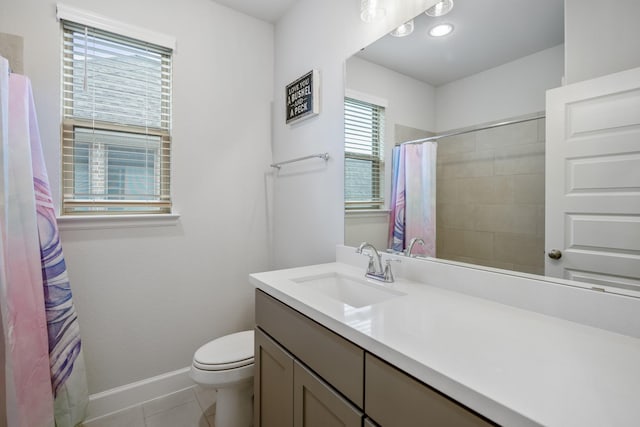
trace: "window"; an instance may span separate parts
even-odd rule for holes
[[[350,98],[345,98],[345,203],[346,209],[381,209],[384,204],[384,145],[383,141],[384,129],[384,107]]]
[[[171,213],[170,185],[171,65],[172,53],[169,49],[113,33],[63,20],[63,70],[62,176],[63,190],[62,215],[164,213]]]

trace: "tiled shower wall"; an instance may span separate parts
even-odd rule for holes
[[[544,118],[503,126],[440,139],[438,143],[437,184],[437,257],[487,266],[544,275],[544,179],[545,127]]]
[[[5,33],[0,33],[0,56],[4,57],[9,61],[9,65],[13,72],[20,74],[23,74],[23,39],[22,37]]]

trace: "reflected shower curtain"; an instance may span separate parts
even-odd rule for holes
[[[79,424],[84,418],[88,396],[77,318],[73,304],[43,157],[30,83],[26,77],[14,74],[8,75],[7,61],[0,57],[0,92],[2,119],[2,143],[0,189],[0,231],[2,236],[0,250],[0,305],[4,342],[7,423],[12,427],[71,426]]]
[[[415,245],[412,253],[435,257],[436,240],[436,164],[437,142],[426,142],[421,144],[405,144],[394,147],[393,151],[392,170],[389,234],[388,246],[395,251],[404,251],[412,238],[417,237],[424,239],[425,246]]]

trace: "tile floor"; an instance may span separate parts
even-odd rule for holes
[[[104,417],[98,418],[83,424],[83,427],[214,427],[215,401],[215,390],[197,386],[180,391]]]

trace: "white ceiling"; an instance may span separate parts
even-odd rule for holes
[[[437,86],[498,66],[522,57],[564,43],[564,0],[454,0],[454,9],[442,18],[431,18],[421,13],[415,20],[415,32],[408,37],[396,38],[387,35],[363,50],[357,56],[425,82]],[[274,24],[298,0],[213,0],[221,4],[246,14]],[[427,34],[428,29],[440,22],[452,23],[455,27],[454,33],[440,39],[435,39]]]
[[[213,0],[218,3],[243,13],[268,22],[274,23],[298,0]]]
[[[415,33],[403,38],[397,38],[387,35],[361,51],[357,56],[436,86],[471,75],[560,44],[564,42],[564,0],[454,0],[454,9],[443,17],[433,19],[421,13],[415,20]],[[452,23],[455,28],[452,34],[438,39],[428,35],[428,29],[440,22]]]

